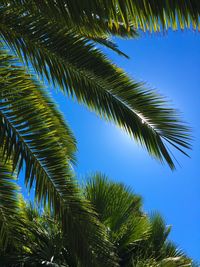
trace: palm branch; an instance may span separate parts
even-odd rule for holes
[[[105,265],[112,263],[114,267],[116,263],[111,253],[112,249],[111,244],[107,241],[105,232],[103,227],[97,220],[95,215],[88,202],[81,198],[75,182],[72,177],[72,173],[69,161],[74,152],[75,148],[74,139],[69,129],[66,125],[61,115],[59,115],[54,104],[42,88],[19,64],[13,56],[9,56],[5,50],[1,49],[0,52],[1,76],[0,87],[0,123],[1,143],[3,147],[3,160],[7,162],[8,159],[12,160],[13,169],[17,169],[18,173],[25,164],[25,184],[31,188],[34,184],[35,190],[35,196],[37,200],[50,208],[54,214],[54,216],[62,221],[63,230],[68,237],[71,248],[83,264],[87,265],[93,261],[94,267],[97,261],[105,261]],[[95,253],[100,247],[102,248],[101,252]]]
[[[118,183],[110,181],[106,176],[100,173],[96,173],[89,178],[83,188],[84,195],[93,205],[99,215],[99,218],[107,228],[110,239],[115,246],[120,259],[120,266],[125,267],[162,267],[172,266],[176,267],[187,266],[185,267],[191,266],[191,259],[188,258],[182,250],[177,247],[174,243],[168,240],[171,226],[167,226],[160,214],[154,213],[148,216],[142,212],[141,197],[134,194],[130,188]]]
[[[189,142],[189,132],[188,127],[181,122],[178,113],[173,109],[167,107],[165,99],[153,91],[145,88],[144,84],[133,81],[120,69],[109,61],[94,45],[91,41],[86,38],[71,31],[62,30],[55,22],[51,22],[41,15],[25,13],[21,11],[17,13],[7,6],[0,9],[0,17],[1,33],[4,39],[11,48],[23,59],[31,63],[36,71],[47,78],[47,80],[57,85],[70,96],[75,97],[81,103],[86,104],[89,108],[105,118],[114,122],[125,130],[137,141],[147,149],[150,154],[162,162],[166,161],[172,169],[175,167],[174,162],[167,146],[166,142],[186,154],[184,149],[190,147]]]
[[[171,226],[167,226],[162,216],[158,213],[153,213],[149,216],[150,226],[150,233],[148,237],[144,240],[142,240],[135,245],[137,246],[133,246],[132,255],[132,260],[136,266],[139,265],[139,266],[146,262],[146,260],[148,264],[149,259],[155,262],[155,266],[161,266],[165,267],[172,266],[176,267],[183,266],[191,266],[191,261],[181,249],[171,241],[170,242],[168,238],[171,230]]]
[[[149,236],[149,225],[147,217],[142,213],[141,208],[141,197],[134,194],[131,189],[121,184],[116,183],[111,181],[104,175],[100,173],[96,173],[88,179],[85,186],[83,190],[85,197],[91,202],[98,214],[100,220],[106,227],[111,241],[115,246],[120,259],[120,266],[128,266],[127,263],[132,255],[132,251],[131,246],[136,245],[139,241],[144,240]]]
[[[105,0],[89,0],[81,1],[77,0],[47,1],[41,1],[39,2],[35,0],[31,1],[23,0],[2,1],[6,3],[18,5],[26,5],[26,9],[32,10],[36,9],[42,13],[46,13],[48,17],[52,20],[62,21],[63,20],[68,24],[75,25],[79,31],[85,29],[90,32],[94,31],[96,35],[100,33],[112,31],[112,34],[117,34],[122,35],[124,31],[126,36],[133,29],[137,29],[145,31],[160,31],[161,29],[166,30],[170,28],[174,29],[181,28],[181,29],[193,27],[195,29],[199,29],[200,4],[198,0],[191,0],[187,1],[183,0],[178,1],[168,0],[164,0],[160,1],[156,0],[126,0],[122,1],[118,0],[113,0],[109,1]]]

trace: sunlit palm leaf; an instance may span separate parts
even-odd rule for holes
[[[122,127],[141,144],[147,149],[149,153],[161,161],[166,161],[173,170],[174,164],[164,141],[167,141],[176,148],[185,153],[182,148],[189,148],[189,142],[188,128],[180,122],[179,117],[175,111],[167,107],[164,99],[151,90],[146,90],[143,84],[135,82],[128,78],[124,72],[109,62],[105,56],[83,37],[79,37],[71,32],[67,33],[62,31],[56,24],[51,24],[47,20],[40,16],[22,14],[18,16],[7,8],[5,9],[0,9],[0,30],[2,35],[9,45],[22,57],[31,62],[36,71],[46,76],[48,80],[58,85],[70,95],[75,96],[79,102],[83,102],[90,108],[106,118],[114,122]]]
[[[171,258],[167,258],[163,260],[162,260],[158,266],[161,267],[188,267],[192,266],[191,260],[181,257],[169,257]]]
[[[111,257],[114,267],[116,262],[113,259],[112,248],[106,237],[103,227],[98,222],[89,204],[80,197],[78,189],[72,178],[70,169],[66,143],[71,135],[65,125],[61,116],[57,112],[50,99],[44,93],[40,85],[33,80],[16,61],[13,57],[7,55],[5,51],[1,49],[0,56],[1,71],[0,92],[0,121],[1,145],[3,145],[4,155],[4,160],[11,157],[13,161],[13,169],[17,168],[19,172],[25,162],[25,180],[27,185],[31,188],[34,183],[36,200],[47,204],[51,208],[57,218],[62,219],[63,228],[68,237],[71,248],[84,265],[88,266],[92,261],[95,267],[95,262],[100,260],[108,264]],[[101,246],[101,250],[97,256],[96,252]],[[63,134],[67,135],[62,139]],[[71,141],[73,145],[73,138]]]

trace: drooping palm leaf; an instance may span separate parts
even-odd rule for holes
[[[51,23],[40,15],[27,15],[23,13],[17,15],[8,7],[0,9],[0,31],[3,37],[14,51],[31,62],[37,72],[46,76],[48,80],[58,85],[70,95],[75,96],[79,102],[86,104],[90,109],[94,110],[99,114],[112,121],[124,128],[128,133],[147,149],[149,153],[161,161],[166,161],[173,170],[174,163],[165,144],[164,140],[167,141],[176,148],[185,153],[182,148],[189,148],[188,128],[180,122],[179,117],[175,110],[167,107],[165,100],[154,92],[150,90],[145,89],[143,84],[132,81],[123,71],[109,62],[105,56],[83,37],[79,37],[75,33],[63,31],[55,24]]]
[[[87,36],[88,39],[94,41],[94,42],[106,47],[109,49],[110,49],[118,54],[118,55],[123,56],[128,59],[129,57],[129,56],[119,49],[119,48],[116,43],[109,39],[110,38],[104,37],[91,37]]]
[[[109,254],[112,250],[111,244],[107,241],[105,232],[103,228],[96,219],[96,217],[89,204],[80,197],[78,189],[73,180],[69,164],[69,157],[67,151],[68,145],[71,135],[65,125],[62,118],[58,113],[52,102],[44,93],[40,85],[29,75],[24,70],[13,57],[8,55],[2,48],[0,52],[1,77],[0,84],[0,125],[1,143],[4,153],[4,160],[11,158],[13,161],[13,168],[20,170],[25,162],[25,180],[27,185],[31,188],[34,183],[35,189],[35,196],[38,201],[48,205],[52,210],[56,218],[62,219],[63,228],[68,237],[71,248],[83,264],[87,265],[93,262],[94,266],[100,260],[108,264],[115,266],[114,254]],[[73,144],[74,140],[72,138],[69,148]],[[101,251],[98,250],[101,246]]]

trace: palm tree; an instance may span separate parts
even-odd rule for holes
[[[157,212],[148,217],[142,210],[142,202],[141,197],[134,194],[131,189],[123,185],[109,181],[106,176],[100,174],[96,174],[88,181],[83,189],[83,193],[87,199],[91,201],[98,215],[99,220],[102,222],[107,232],[110,242],[113,244],[115,253],[120,257],[119,266],[126,267],[187,267],[191,266],[191,260],[168,239],[171,227],[166,225],[162,217]],[[31,204],[26,204],[22,199],[19,211],[14,220],[19,222],[14,228],[12,224],[7,232],[10,233],[9,244],[5,250],[0,249],[1,263],[4,263],[3,267],[18,266],[21,264],[26,267],[37,266],[54,266],[52,267],[66,266],[73,267],[82,266],[71,247],[67,236],[63,232],[61,223],[52,216],[48,210],[43,211],[35,207]]]
[[[68,247],[69,241],[63,233],[62,228],[60,222],[53,219],[52,215],[50,215],[48,211],[40,212],[42,211],[35,207],[31,203],[27,204],[23,201],[23,205],[20,210],[20,214],[18,214],[17,219],[20,221],[21,227],[17,232],[16,229],[10,229],[10,233],[12,233],[15,238],[10,238],[10,242],[7,246],[5,250],[1,252],[1,256],[3,267],[18,266],[31,267],[47,266],[58,267],[79,266],[75,253],[72,258],[73,251]]]
[[[109,239],[115,249],[115,253],[119,256],[120,260],[119,266],[126,267],[186,267],[191,266],[191,260],[168,239],[171,227],[166,225],[163,219],[157,212],[148,217],[142,210],[142,201],[140,196],[133,194],[131,189],[123,185],[109,181],[106,176],[100,174],[96,174],[87,182],[83,189],[83,193],[87,199],[92,202],[100,220],[103,224],[108,234]],[[15,218],[18,222],[18,227],[10,225],[8,232],[10,236],[6,249],[2,250],[0,245],[0,255],[3,263],[3,267],[10,267],[21,266],[20,263],[25,267],[45,266],[60,267],[73,267],[82,266],[76,255],[71,248],[68,236],[64,235],[60,221],[55,220],[48,210],[43,211],[35,207],[31,204],[27,204],[21,199],[21,206]]]
[[[142,198],[134,194],[131,189],[121,184],[110,181],[106,176],[100,173],[98,173],[90,177],[83,190],[85,196],[93,205],[98,214],[99,220],[106,226],[109,237],[115,247],[120,260],[120,266],[125,267],[160,267],[158,266],[169,267],[191,266],[191,260],[172,242],[168,240],[168,237],[172,227],[166,225],[163,219],[158,213],[154,213],[150,216],[147,216],[142,210]]]
[[[3,0],[0,4],[0,126],[1,161],[7,169],[7,162],[18,175],[25,166],[25,183],[28,188],[35,186],[35,197],[39,202],[49,206],[55,217],[60,219],[64,230],[68,233],[74,233],[70,246],[76,251],[77,256],[86,266],[92,262],[93,266],[98,262],[108,258],[117,265],[117,261],[113,260],[112,246],[108,241],[103,227],[98,221],[89,203],[81,197],[72,173],[71,165],[75,160],[76,144],[75,139],[64,119],[57,109],[54,102],[48,95],[41,82],[36,79],[35,73],[37,73],[52,85],[57,85],[67,95],[86,105],[104,118],[115,123],[126,130],[132,137],[147,149],[150,154],[162,162],[166,161],[173,170],[175,166],[165,142],[167,142],[183,153],[185,148],[190,148],[188,127],[181,122],[176,111],[168,107],[164,99],[153,91],[145,88],[144,84],[139,83],[131,79],[102,53],[100,49],[96,49],[96,44],[102,44],[125,56],[108,37],[112,35],[129,38],[137,35],[136,29],[158,30],[161,26],[164,30],[169,26],[176,28],[178,21],[181,27],[189,27],[189,21],[195,27],[199,27],[199,5],[197,1],[193,0],[187,3],[181,1],[175,4],[167,0],[155,5],[154,1],[124,1],[81,1],[53,1]],[[103,247],[101,252],[96,255],[99,246]],[[1,176],[5,176],[5,171],[1,170]],[[9,177],[13,176],[10,169]],[[108,259],[106,264],[111,266]]]

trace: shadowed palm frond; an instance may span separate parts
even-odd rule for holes
[[[119,24],[114,23],[110,24],[110,22],[107,17],[103,19],[97,16],[91,16],[93,22],[91,25],[91,21],[92,20],[88,19],[86,12],[84,17],[79,17],[77,20],[71,16],[70,11],[66,11],[67,5],[65,5],[65,1],[60,1],[60,3],[53,2],[47,1],[49,2],[42,1],[36,2],[38,1],[18,0],[10,0],[12,1],[2,0],[2,7],[9,7],[9,9],[15,12],[20,11],[27,14],[40,14],[48,20],[48,21],[55,22],[60,25],[60,28],[71,29],[77,33],[83,36],[98,37],[103,37],[113,35],[118,36],[124,38],[133,38],[138,36],[138,32],[132,27],[127,30],[126,26],[123,22],[117,23]],[[74,15],[79,8],[82,8],[82,4],[80,1],[76,7]],[[83,9],[80,14],[82,15]],[[89,11],[90,7],[88,5]]]
[[[87,105],[88,107],[107,119],[113,121],[128,132],[131,136],[146,148],[150,154],[162,162],[166,161],[173,170],[175,166],[165,142],[166,141],[177,149],[184,153],[184,149],[190,147],[189,142],[189,129],[180,120],[176,111],[167,107],[165,100],[153,91],[146,89],[144,85],[133,81],[120,69],[113,65],[109,61],[99,50],[95,49],[93,44],[83,37],[79,37],[71,32],[67,33],[41,16],[22,14],[18,16],[7,8],[0,10],[0,30],[3,37],[11,48],[20,56],[26,60],[31,62],[36,71],[41,74],[46,76],[48,81],[52,81],[71,96],[76,97],[78,101]]]
[[[66,260],[65,254],[69,254],[69,251],[67,249],[68,242],[66,241],[67,239],[63,233],[60,223],[50,216],[49,212],[39,212],[35,206],[31,204],[26,205],[24,208],[24,226],[27,230],[28,234],[25,239],[21,255],[20,261],[25,263],[25,266],[29,265],[38,266],[69,266]],[[74,255],[74,262],[76,258],[76,255]]]
[[[44,92],[39,84],[35,82],[32,76],[28,75],[15,59],[7,54],[5,50],[1,49],[0,56],[1,71],[0,90],[0,123],[1,143],[3,151],[4,161],[10,158],[13,160],[13,169],[20,171],[23,165],[25,165],[25,180],[26,184],[30,189],[34,184],[35,190],[35,196],[37,200],[50,208],[56,217],[62,221],[63,231],[67,234],[71,248],[83,264],[87,266],[93,262],[94,266],[99,261],[109,265],[116,266],[117,264],[112,253],[112,245],[107,241],[104,229],[98,221],[88,202],[81,198],[79,191],[72,177],[72,173],[69,164],[68,147],[73,151],[75,148],[74,139],[70,139],[71,135],[62,118],[49,98]],[[101,251],[98,250],[101,246]]]
[[[84,28],[83,25],[90,26],[91,32],[93,29],[96,33],[100,30],[104,29],[106,23],[107,32],[109,28],[117,30],[123,27],[124,31],[127,33],[131,28],[151,31],[159,31],[162,29],[166,30],[170,28],[174,29],[181,28],[181,29],[193,27],[195,29],[199,29],[200,24],[199,20],[200,12],[200,4],[198,0],[187,0],[189,1],[181,0],[177,1],[171,0],[164,0],[160,1],[156,0],[113,0],[109,1],[105,0],[89,0],[81,1],[77,0],[47,1],[32,1],[30,6],[30,1],[24,0],[15,0],[9,1],[3,1],[3,2],[27,5],[29,8],[37,5],[37,9],[44,13],[46,12],[53,19],[58,21],[64,18],[67,24],[69,21],[80,28]]]

